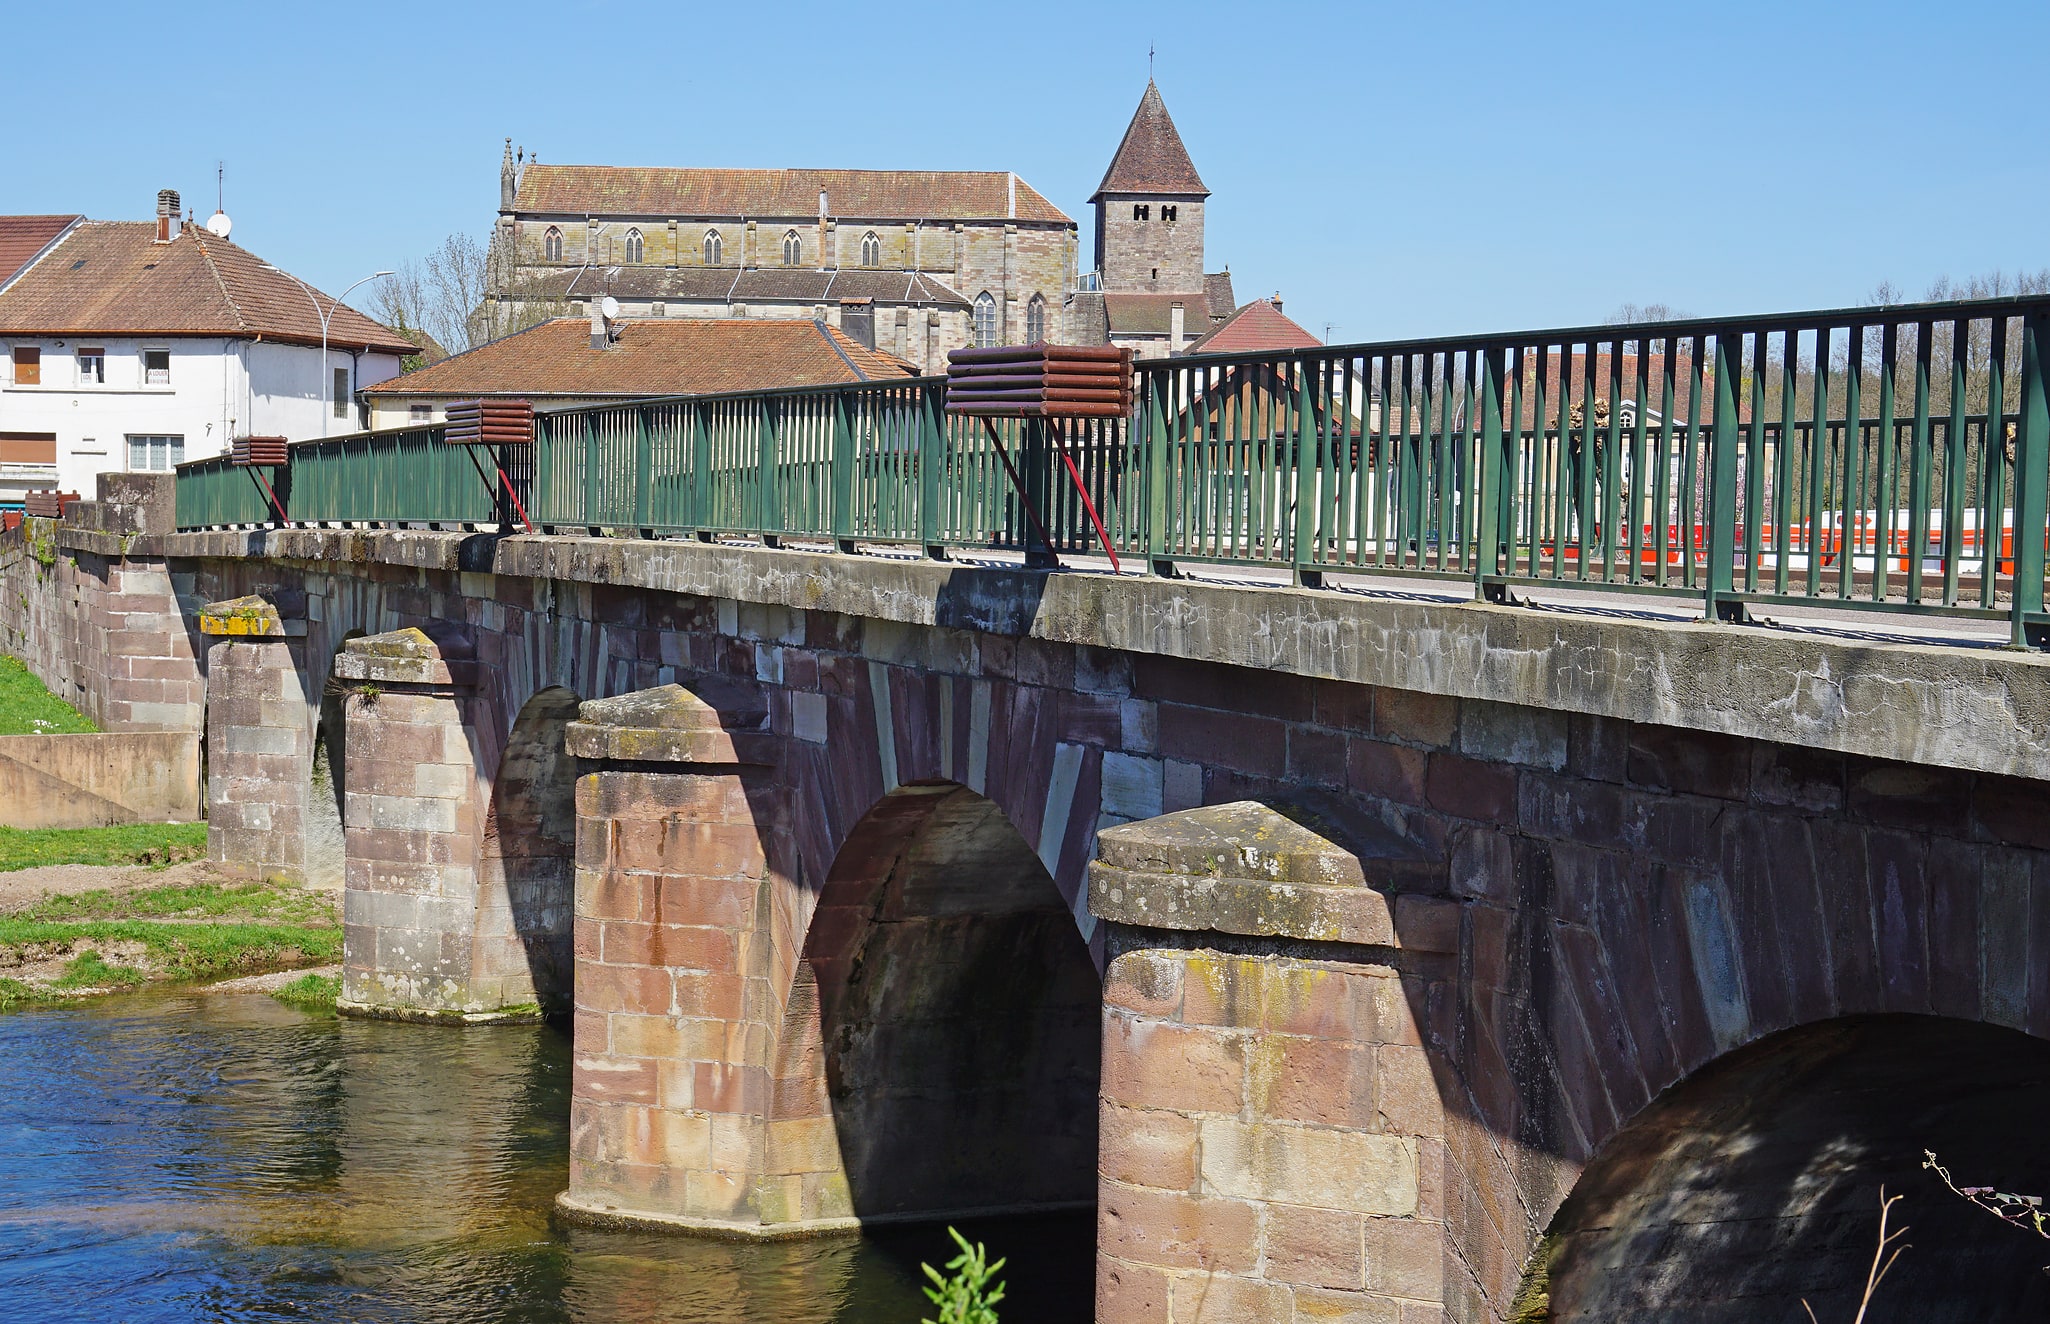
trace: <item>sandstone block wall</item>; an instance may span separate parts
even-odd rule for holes
[[[303,882],[313,740],[298,645],[286,640],[236,639],[217,642],[208,650],[206,718],[208,759],[207,808],[210,859],[263,876]]]

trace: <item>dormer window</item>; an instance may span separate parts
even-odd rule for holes
[[[543,243],[544,260],[557,263],[563,259],[563,233],[559,227],[551,226],[544,232]]]
[[[1177,221],[1177,207],[1173,205],[1162,205],[1160,220],[1171,223]]]
[[[1150,204],[1135,204],[1133,208],[1133,220],[1144,221],[1150,219]]]
[[[644,260],[644,240],[642,232],[637,228],[630,228],[625,234],[625,261],[629,264],[642,264]]]

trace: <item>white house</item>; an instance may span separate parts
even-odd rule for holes
[[[207,228],[180,221],[178,194],[160,192],[156,222],[76,221],[0,288],[0,439],[16,459],[47,453],[61,490],[91,492],[94,474],[111,470],[155,470],[225,452],[237,435],[284,435],[296,441],[359,428],[355,391],[399,374],[402,357],[416,350],[397,333],[343,305],[330,314],[323,365],[321,317],[334,303]]]

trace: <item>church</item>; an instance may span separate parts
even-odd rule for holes
[[[1229,272],[1204,271],[1204,208],[1209,194],[1151,80],[1091,203],[1095,207],[1093,271],[1081,275],[1078,225],[1014,172],[752,169],[543,165],[506,142],[488,302],[580,315],[609,295],[627,318],[802,318],[826,323],[927,373],[944,372],[947,352],[960,347],[1052,342],[1128,346],[1143,358],[1180,352],[1229,320],[1236,311]]]

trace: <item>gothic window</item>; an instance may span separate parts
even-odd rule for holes
[[[1035,293],[1027,305],[1025,338],[1028,344],[1037,344],[1046,340],[1046,303],[1041,294]]]
[[[559,227],[549,226],[545,232],[543,238],[544,259],[548,261],[557,262],[562,261],[563,251],[563,233]]]
[[[985,290],[974,300],[974,322],[975,342],[978,347],[996,347],[999,343],[999,330],[996,300]]]
[[[1175,222],[1177,219],[1177,207],[1173,205],[1163,205],[1161,209],[1161,220],[1164,222]]]
[[[630,264],[640,264],[644,262],[644,240],[641,230],[631,227],[625,234],[625,261]]]
[[[860,264],[864,267],[876,267],[881,265],[881,242],[875,231],[865,233],[860,243]]]
[[[722,260],[722,242],[719,232],[715,229],[707,232],[704,239],[704,261],[706,266],[715,266],[720,264]]]
[[[800,236],[794,228],[786,232],[783,241],[783,259],[786,266],[796,266],[802,263],[802,245]]]
[[[1150,219],[1150,206],[1146,204],[1135,204],[1133,208],[1133,219],[1142,221]]]

